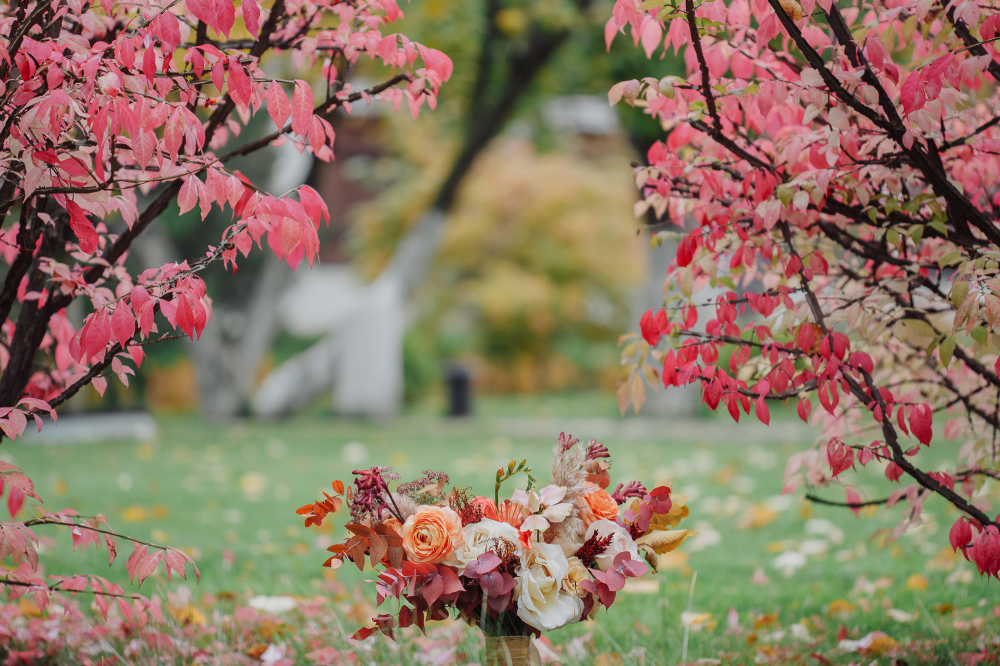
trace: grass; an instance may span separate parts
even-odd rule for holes
[[[83,514],[105,513],[118,532],[187,549],[197,558],[203,579],[193,591],[313,595],[327,544],[344,536],[342,515],[335,516],[336,531],[305,530],[293,511],[318,497],[335,477],[349,482],[351,469],[379,464],[391,465],[408,480],[426,469],[445,469],[454,484],[491,495],[494,471],[512,459],[527,458],[544,479],[557,429],[570,429],[580,417],[607,417],[601,439],[612,451],[614,482],[638,479],[649,485],[664,476],[673,476],[675,492],[687,493],[692,514],[681,526],[701,532],[666,560],[660,574],[625,594],[598,624],[575,625],[550,635],[555,644],[591,631],[597,653],[624,652],[643,647],[652,664],[677,664],[685,638],[679,615],[688,608],[692,572],[698,571],[691,610],[711,614],[689,634],[687,659],[705,657],[746,662],[792,654],[815,665],[810,651],[841,664],[859,657],[835,650],[841,626],[852,639],[880,629],[907,648],[909,663],[945,663],[954,651],[973,651],[1000,632],[997,586],[970,574],[971,566],[946,549],[948,529],[956,516],[939,502],[928,502],[925,526],[883,549],[868,539],[878,529],[893,526],[901,517],[899,509],[866,510],[859,519],[846,510],[807,504],[798,496],[780,496],[782,474],[788,455],[808,445],[808,432],[788,441],[747,440],[743,427],[730,428],[728,436],[702,439],[697,428],[619,419],[610,394],[478,400],[476,418],[449,422],[421,409],[386,425],[312,416],[285,421],[214,423],[192,416],[161,417],[157,441],[53,446],[5,444],[2,455],[32,476],[47,508],[71,507]],[[93,570],[130,589],[122,561],[108,569],[106,553],[72,553],[68,533],[45,532],[43,562],[49,575]],[[883,496],[891,489],[877,468],[861,472],[858,482],[871,498]],[[335,574],[349,588],[370,575],[345,567]],[[143,586],[143,592],[166,591],[166,579],[159,573]],[[843,499],[832,487],[825,496]],[[946,640],[933,640],[939,629]]]

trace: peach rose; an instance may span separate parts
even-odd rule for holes
[[[404,549],[408,560],[418,563],[441,563],[465,542],[461,517],[449,507],[427,506],[420,506],[416,513],[407,518],[401,529]]]
[[[618,515],[618,504],[606,490],[595,487],[593,491],[583,496],[578,500],[579,514],[586,528],[596,521],[604,519],[614,521]]]

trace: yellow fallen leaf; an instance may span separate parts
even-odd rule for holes
[[[927,589],[929,585],[929,580],[921,574],[915,573],[909,577],[907,584],[907,588],[911,590],[923,591]]]
[[[855,610],[855,606],[847,600],[841,599],[835,599],[830,604],[828,610],[828,615],[834,615],[840,613],[850,613]]]
[[[145,507],[134,505],[123,510],[122,515],[126,522],[144,522],[147,518],[147,513]]]
[[[959,555],[948,546],[946,546],[935,556],[926,562],[926,569],[929,571],[953,571],[961,559],[961,556]]]
[[[875,636],[869,645],[866,649],[865,652],[871,655],[880,656],[893,649],[897,646],[897,641],[888,636]]]
[[[681,622],[682,626],[688,626],[694,631],[714,629],[717,623],[712,620],[712,613],[705,613],[683,612],[681,615]]]
[[[621,666],[623,662],[621,654],[612,652],[614,653],[606,653],[598,655],[593,661],[594,666]]]
[[[641,547],[646,547],[659,554],[666,553],[674,550],[678,547],[690,536],[698,533],[685,529],[680,530],[654,531],[640,537],[636,540],[636,544]]]
[[[769,525],[779,517],[778,511],[766,504],[754,504],[749,507],[739,519],[736,526],[741,529],[755,529]]]
[[[200,625],[204,625],[208,622],[206,616],[194,605],[188,604],[182,606],[170,608],[171,614],[181,623],[185,625],[191,624]]]

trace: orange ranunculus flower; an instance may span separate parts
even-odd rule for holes
[[[587,528],[597,520],[605,519],[613,521],[618,517],[618,504],[606,491],[595,486],[593,491],[578,499],[579,515]]]
[[[409,560],[416,563],[439,563],[445,560],[458,548],[464,544],[464,536],[461,518],[455,511],[448,507],[428,506],[420,506],[416,513],[410,516],[402,526],[400,534],[403,540],[403,547]]]

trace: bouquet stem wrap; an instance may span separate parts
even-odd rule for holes
[[[496,637],[486,636],[485,666],[541,666],[541,659],[538,651],[532,643],[530,636],[500,636]]]

